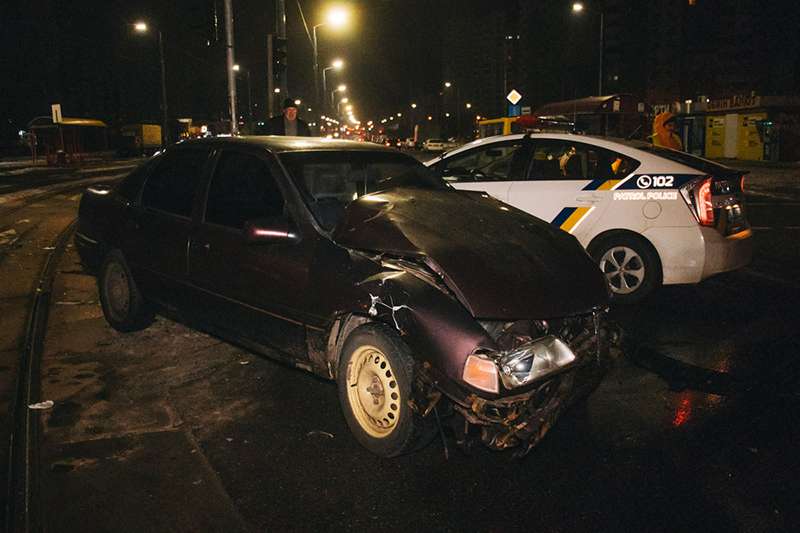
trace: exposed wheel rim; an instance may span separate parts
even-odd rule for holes
[[[110,262],[107,267],[104,279],[106,299],[108,309],[113,318],[120,321],[125,319],[129,313],[130,305],[130,290],[128,277],[124,268],[118,262]]]
[[[347,396],[352,413],[362,429],[373,438],[385,438],[395,430],[399,420],[401,403],[403,399],[391,365],[383,352],[374,346],[363,345],[354,351],[347,368]]]
[[[631,248],[626,246],[616,246],[607,250],[600,259],[599,266],[601,270],[605,275],[613,294],[631,294],[640,288],[644,282],[646,273],[643,260],[639,254]]]

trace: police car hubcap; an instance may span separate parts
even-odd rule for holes
[[[644,264],[641,257],[631,248],[624,246],[618,246],[609,249],[602,257],[599,264],[600,268],[605,275],[608,282],[613,292],[617,294],[628,294],[633,292],[639,288],[644,280],[645,273]]]

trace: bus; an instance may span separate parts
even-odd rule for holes
[[[515,116],[516,117],[503,117],[490,119],[486,119],[478,121],[478,138],[484,138],[499,135],[506,135],[520,132],[513,124],[520,118]]]

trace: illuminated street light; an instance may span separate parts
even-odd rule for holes
[[[340,92],[343,92],[347,90],[347,86],[344,84],[339,84],[336,90]]]
[[[602,6],[599,8],[600,14],[600,23],[599,46],[599,58],[598,81],[598,96],[602,96],[603,92],[603,66],[604,44],[604,12]],[[582,2],[574,2],[572,5],[572,12],[575,14],[581,14],[584,10],[584,6]]]
[[[274,90],[274,93],[278,94],[278,93],[282,92],[281,91],[280,87],[276,87]]]
[[[341,103],[347,104],[348,102],[349,104],[349,98],[347,97],[345,97],[341,99]]]
[[[327,87],[326,74],[328,70],[341,70],[344,66],[344,62],[341,58],[337,58],[332,61],[330,66],[324,68],[322,72],[322,80],[323,96],[328,94]]]
[[[321,99],[319,81],[318,48],[317,28],[328,24],[331,28],[338,29],[346,25],[349,19],[350,13],[347,9],[342,6],[334,6],[327,11],[324,22],[317,24],[312,27],[313,66],[314,72],[315,94],[317,105],[320,105]]]
[[[398,117],[402,117],[402,113],[398,112],[396,116]]]
[[[432,116],[430,115],[428,115],[427,118],[428,121],[432,121]]]
[[[447,80],[444,84],[444,85],[446,88],[450,88],[452,85],[452,83],[448,81]]]
[[[294,102],[294,103],[296,106],[300,106],[302,103],[303,102],[299,99],[295,99]]]
[[[239,64],[235,64],[232,66],[232,70],[237,73],[243,70],[245,74],[246,78],[247,88],[247,96],[249,119],[251,120],[253,119],[252,94],[251,90],[250,73],[249,69],[242,69]]]
[[[416,109],[417,108],[417,104],[416,103],[412,103],[411,106],[412,109]]]
[[[168,144],[170,135],[168,116],[168,105],[166,83],[165,61],[163,41],[163,35],[159,28],[156,31],[157,35],[161,70],[162,108],[162,122],[162,145]],[[134,30],[139,33],[147,33],[149,30],[147,23],[143,21],[138,21],[133,24]]]
[[[471,103],[467,102],[465,105],[466,109],[471,109],[472,105]]]

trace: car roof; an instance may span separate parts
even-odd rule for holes
[[[229,145],[261,147],[276,153],[298,151],[316,151],[321,150],[344,151],[368,151],[397,153],[396,151],[377,144],[356,141],[311,137],[272,136],[220,136],[208,138],[182,141],[177,145],[186,146],[210,145],[214,146]]]

